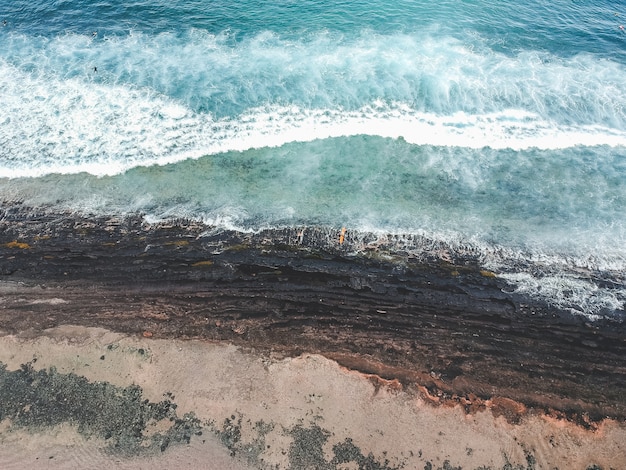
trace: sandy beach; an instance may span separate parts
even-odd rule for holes
[[[136,443],[120,454],[114,450],[123,436],[115,434],[107,439],[95,428],[88,438],[72,421],[21,427],[4,422],[0,458],[3,468],[216,468],[340,468],[344,469],[361,468],[621,468],[626,454],[626,425],[607,419],[591,430],[538,413],[525,413],[523,405],[503,398],[490,400],[483,409],[468,413],[460,406],[438,405],[427,399],[415,388],[405,388],[400,383],[346,369],[318,354],[305,354],[295,357],[275,357],[244,350],[227,343],[152,339],[134,337],[95,328],[64,326],[44,331],[36,337],[5,335],[0,338],[0,360],[12,372],[29,362],[37,371],[54,371],[68,385],[74,375],[86,378],[89,384],[106,383],[121,389],[134,385],[141,387],[140,401],[176,403],[176,416],[191,414],[200,422],[188,441],[174,441],[163,451],[153,445],[150,437],[156,433],[166,434],[173,424],[168,418],[147,420]],[[508,422],[503,408],[516,407],[521,413],[515,423]],[[22,409],[41,406],[36,394],[21,401]],[[59,389],[59,401],[71,388]],[[115,413],[125,413],[120,406]]]
[[[210,228],[184,221],[149,226],[139,218],[89,218],[66,214],[34,213],[23,208],[4,215],[1,223],[0,378],[0,464],[1,468],[95,468],[423,469],[620,469],[626,464],[625,329],[621,323],[589,322],[508,292],[500,278],[441,246],[418,260],[385,246],[386,240],[365,240],[347,232],[345,243],[328,244],[336,234],[318,229],[242,234],[211,232]]]

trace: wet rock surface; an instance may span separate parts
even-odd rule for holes
[[[500,400],[496,407],[511,423],[528,410],[543,410],[588,427],[606,417],[626,419],[626,326],[618,321],[604,320],[592,322],[513,293],[503,280],[482,268],[472,256],[451,256],[432,244],[418,256],[370,237],[345,233],[332,229],[304,228],[245,233],[218,231],[196,222],[180,221],[148,225],[141,217],[89,217],[16,207],[3,211],[0,223],[0,329],[9,332],[39,331],[62,324],[95,326],[152,337],[200,338],[231,341],[241,346],[291,355],[316,351],[350,368],[419,388],[434,404],[452,400],[465,406],[468,412],[482,408],[491,400],[503,397],[515,404]]]
[[[165,450],[171,445],[189,442],[192,436],[202,434],[200,421],[191,413],[179,417],[176,412],[176,404],[168,399],[155,403],[143,398],[141,388],[136,386],[121,388],[105,382],[90,382],[84,377],[73,374],[61,374],[54,369],[46,370],[35,370],[32,363],[24,364],[18,370],[8,371],[5,365],[0,362],[0,421],[9,419],[13,427],[24,428],[35,431],[67,423],[75,426],[79,433],[87,438],[98,438],[106,441],[108,449],[117,453],[131,456]],[[158,425],[165,429],[160,432],[151,432]]]

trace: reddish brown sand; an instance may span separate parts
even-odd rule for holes
[[[364,455],[388,468],[420,469],[425,468],[490,468],[585,469],[593,465],[606,469],[623,469],[626,462],[626,424],[608,420],[591,429],[533,412],[525,412],[524,406],[507,399],[494,399],[474,408],[450,403],[436,404],[436,397],[426,397],[424,389],[403,387],[399,383],[349,370],[320,355],[304,354],[298,357],[283,357],[246,351],[226,342],[167,340],[124,335],[97,328],[65,326],[47,330],[35,336],[3,334],[0,338],[0,359],[10,371],[34,359],[35,370],[55,367],[59,373],[74,373],[93,381],[104,381],[118,386],[139,385],[146,399],[157,403],[168,392],[178,406],[177,413],[193,412],[202,422],[212,422],[218,430],[233,416],[239,424],[240,439],[233,457],[217,435],[209,431],[193,437],[190,443],[169,447],[165,452],[143,457],[125,457],[107,452],[105,441],[97,437],[86,439],[69,423],[38,430],[13,428],[5,419],[0,430],[0,468],[64,468],[148,468],[152,469],[183,468],[230,469],[263,468],[316,468],[314,463],[307,467],[294,453],[294,429],[322,430],[327,439],[322,446],[326,462],[332,461],[334,445],[350,440]],[[258,421],[268,424],[263,436],[265,448],[252,459],[246,458],[245,446],[259,440]],[[357,462],[352,461],[327,468],[358,469]],[[519,412],[516,424],[509,418]]]

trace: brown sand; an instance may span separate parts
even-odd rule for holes
[[[119,386],[140,385],[145,399],[158,403],[167,393],[177,405],[178,416],[191,411],[204,423],[212,423],[216,433],[209,431],[194,437],[188,445],[171,446],[162,454],[139,457],[125,457],[107,452],[105,441],[94,437],[86,440],[70,423],[40,430],[17,429],[5,420],[0,424],[0,468],[197,468],[220,469],[271,468],[317,468],[320,456],[294,444],[297,431],[310,437],[325,436],[321,443],[323,461],[335,464],[326,468],[358,469],[358,461],[339,462],[334,445],[350,443],[379,468],[421,469],[425,468],[494,468],[585,469],[593,465],[606,469],[626,468],[626,424],[606,420],[595,429],[585,429],[570,422],[534,413],[521,413],[519,422],[511,424],[499,410],[504,407],[516,407],[515,403],[495,400],[483,409],[468,414],[460,405],[434,405],[416,389],[404,389],[399,383],[349,370],[322,356],[306,354],[291,358],[245,351],[226,342],[167,340],[129,336],[95,328],[62,326],[31,337],[26,334],[0,336],[0,359],[11,371],[34,359],[34,369],[55,367],[59,373],[73,373],[94,381],[103,381]],[[240,435],[237,444],[227,448],[220,438],[230,425],[236,425]],[[263,443],[263,451],[254,455],[245,449]]]

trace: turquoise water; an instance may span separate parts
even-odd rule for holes
[[[485,265],[507,279],[518,289],[590,317],[624,311],[626,259],[626,62],[626,9],[606,1],[509,2],[447,1],[227,1],[4,1],[0,10],[0,78],[0,199],[94,213],[143,212],[149,220],[172,217],[191,217],[224,227],[251,230],[275,226],[318,225],[379,233],[422,234],[480,255]],[[598,273],[618,282],[598,283],[591,278]],[[532,271],[519,271],[520,262],[535,264]]]

